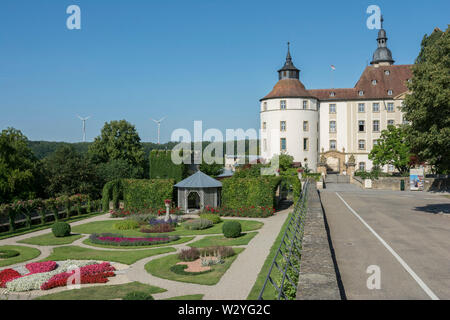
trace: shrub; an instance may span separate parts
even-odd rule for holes
[[[6,259],[18,256],[20,255],[20,252],[19,252],[15,250],[0,250],[0,259]]]
[[[163,233],[172,232],[176,229],[175,228],[172,224],[167,223],[163,223],[161,224],[146,226],[142,226],[140,230],[140,232],[145,233]]]
[[[181,250],[181,251],[178,255],[178,257],[180,260],[190,262],[188,261],[193,261],[197,260],[200,256],[200,250],[194,247],[193,248],[185,249]]]
[[[183,227],[188,230],[202,230],[210,227],[213,225],[212,221],[205,219],[200,219],[202,218],[199,219],[189,220],[183,223]]]
[[[223,233],[226,238],[235,238],[240,236],[242,231],[242,228],[240,223],[236,221],[225,221],[222,228]]]
[[[154,300],[154,299],[150,294],[143,292],[129,292],[131,293],[127,293],[124,297],[123,300]]]
[[[70,235],[71,233],[71,225],[65,222],[57,222],[53,224],[52,229],[52,233],[53,233],[55,237],[65,237]]]
[[[226,207],[218,208],[205,208],[206,211],[214,213],[216,215],[223,216],[242,217],[265,218],[274,215],[275,211],[274,207],[257,207],[253,206],[251,207],[246,207],[235,209],[230,208]]]
[[[143,209],[144,208],[164,208],[164,199],[172,199],[174,180],[172,179],[155,179],[151,180],[125,179],[123,182],[123,198],[127,208]]]
[[[231,257],[231,256],[235,255],[235,251],[232,247],[220,246],[211,246],[213,247],[208,247],[200,249],[200,255],[215,256],[219,255],[223,258]]]
[[[132,220],[136,221],[139,225],[148,224],[151,220],[156,219],[156,215],[149,213],[144,214],[136,213],[131,213],[127,215],[125,215],[126,219]]]
[[[245,207],[259,206],[266,207],[276,207],[276,190],[281,181],[281,177],[276,177],[262,176],[264,177],[252,178],[230,178],[222,180],[222,204],[226,207],[233,209],[237,209]]]
[[[121,221],[114,223],[113,228],[119,230],[130,230],[135,229],[139,227],[139,223],[133,220],[125,220]]]
[[[200,218],[209,220],[214,224],[216,224],[222,222],[222,221],[219,215],[213,214],[204,213],[200,215]]]

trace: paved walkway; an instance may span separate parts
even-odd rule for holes
[[[236,259],[217,284],[211,286],[173,281],[156,277],[146,272],[144,266],[151,261],[175,253],[173,252],[142,259],[121,271],[128,282],[136,281],[166,289],[166,292],[153,295],[157,299],[161,299],[178,296],[196,294],[203,294],[206,300],[228,300],[232,299],[245,300],[250,292],[276,238],[292,207],[280,212],[273,216],[265,219],[245,218],[222,218],[226,219],[233,219],[259,221],[264,223],[261,229],[257,230],[258,234],[252,239],[249,245],[239,246],[245,249]],[[18,245],[31,247],[39,249],[42,253],[36,258],[28,261],[5,267],[9,268],[18,266],[27,263],[41,260],[50,255],[55,247],[67,246],[68,245],[48,246],[40,246],[18,243],[17,241],[49,233],[50,229],[46,229],[11,238],[0,240],[0,245]],[[90,235],[83,235],[83,237],[75,241],[71,245],[94,249],[115,251],[121,249],[107,248],[101,248],[84,244],[83,241],[87,239]],[[96,221],[113,220],[106,214],[75,222],[70,224],[74,226]],[[179,251],[188,248],[188,244],[199,240],[212,234],[195,236],[191,241],[181,244],[169,246]],[[45,292],[39,291],[33,292],[33,297],[54,292],[50,290]]]
[[[322,190],[320,195],[327,219],[345,294],[348,299],[430,299],[435,298],[450,299],[450,270],[449,266],[450,256],[450,200],[439,195],[426,192],[365,190],[349,184],[328,184],[326,189]],[[380,271],[380,288],[368,289],[367,282],[373,271],[367,272],[368,266],[378,266]]]

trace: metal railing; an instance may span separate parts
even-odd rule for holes
[[[263,296],[270,284],[275,290],[275,296],[277,300],[282,300],[292,299],[292,292],[297,290],[297,285],[300,268],[299,270],[300,263],[304,224],[307,208],[308,181],[306,181],[299,199],[295,205],[292,215],[289,219],[289,221],[271,265],[263,286],[259,295],[258,300],[263,300]]]

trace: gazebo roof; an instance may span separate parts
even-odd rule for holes
[[[215,188],[222,187],[222,183],[215,179],[214,179],[200,171],[197,171],[196,173],[176,184],[175,187],[182,188]]]

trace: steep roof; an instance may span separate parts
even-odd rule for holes
[[[196,173],[176,184],[175,187],[182,188],[213,188],[222,187],[222,183],[214,179],[200,171],[197,171]]]
[[[260,100],[264,100],[274,98],[285,98],[306,97],[312,97],[311,93],[306,90],[304,85],[297,79],[282,79],[277,82],[270,93]]]
[[[412,79],[411,65],[391,65],[377,67],[371,66],[367,66],[354,88],[332,89],[316,89],[308,90],[311,95],[322,101],[345,100],[391,99],[408,91],[407,84],[408,79]],[[387,94],[389,90],[392,90],[392,95]],[[363,91],[363,96],[359,95],[359,91]],[[373,80],[376,80],[376,84],[373,84]],[[334,96],[330,96],[332,92],[334,92]]]

